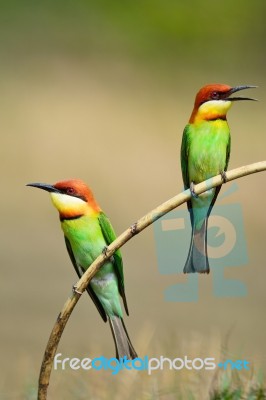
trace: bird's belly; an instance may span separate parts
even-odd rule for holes
[[[190,181],[194,182],[196,184],[219,174],[223,171],[224,171],[226,162],[225,163],[225,158],[218,158],[213,159],[204,155],[203,155],[196,160],[191,162],[189,166],[189,173]]]
[[[105,264],[96,274],[92,279],[90,283],[91,287],[103,306],[105,310],[108,315],[118,315],[122,317],[122,312],[121,305],[119,299],[119,294],[117,278],[116,274],[113,272],[108,272],[104,274],[101,274],[102,269],[105,269]]]
[[[91,285],[96,291],[100,292],[104,292],[105,289],[114,283],[117,285],[117,278],[114,272],[108,271],[110,272],[105,272],[104,274],[100,274],[100,271],[98,271],[92,279],[91,281]]]

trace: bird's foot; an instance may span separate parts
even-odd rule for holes
[[[190,184],[190,188],[191,196],[194,198],[198,198],[198,195],[195,193],[194,188],[195,184],[194,186],[194,182],[191,182]]]
[[[108,246],[104,246],[103,251],[102,249],[102,254],[106,257],[104,258],[109,258],[109,260],[113,263],[115,262],[114,257],[113,255],[108,257]]]
[[[81,295],[82,295],[82,292],[77,290],[77,284],[74,284],[72,287],[73,294],[74,293]]]
[[[224,184],[225,183],[226,183],[228,179],[227,178],[226,172],[224,171],[223,170],[220,174]]]
[[[134,235],[137,233],[137,223],[133,223],[135,224],[131,225],[130,230],[133,236]]]
[[[102,251],[102,254],[106,257],[107,257],[108,247],[106,246],[105,245]]]

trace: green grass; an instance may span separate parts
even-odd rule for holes
[[[228,387],[223,389],[217,390],[210,396],[210,400],[238,400],[242,399],[251,400],[262,400],[266,399],[266,393],[265,388],[256,386],[251,388],[249,392],[245,395],[244,390],[242,387],[234,388]]]
[[[249,379],[243,379],[240,375],[240,373],[234,373],[230,372],[224,372],[220,375],[219,379],[219,383],[214,388],[210,395],[210,400],[261,400],[266,399],[266,389],[262,381],[259,377],[255,378],[250,376]]]

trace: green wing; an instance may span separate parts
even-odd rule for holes
[[[225,169],[223,170],[227,171],[229,161],[231,148],[231,136],[229,136],[228,145],[227,144],[226,154],[226,158]]]
[[[98,310],[98,311],[105,322],[107,321],[107,318],[106,313],[103,307],[98,298],[89,284],[86,290],[90,296]],[[75,259],[71,245],[69,241],[65,235],[65,241],[68,253],[76,272],[80,279],[83,274],[83,272],[78,266]]]
[[[113,255],[113,262],[118,280],[118,282],[119,292],[123,300],[125,309],[127,314],[128,315],[129,315],[128,310],[127,303],[125,295],[124,282],[123,269],[123,265],[122,256],[120,250],[118,249]],[[98,218],[101,229],[106,242],[107,246],[113,242],[116,238],[116,235],[114,231],[110,221],[107,217],[103,212],[100,212],[99,216]]]
[[[181,147],[181,163],[182,175],[185,189],[189,189],[190,187],[190,182],[188,170],[188,164],[189,144],[189,123],[185,128],[183,132],[182,142]],[[193,212],[191,212],[192,205],[191,201],[187,201],[187,207],[189,211],[191,220],[192,225],[193,223]]]
[[[183,133],[181,148],[181,163],[182,175],[185,189],[188,189],[190,186],[190,182],[188,172],[188,163],[189,143],[189,138],[188,140],[189,132],[189,125],[186,125],[186,126]]]

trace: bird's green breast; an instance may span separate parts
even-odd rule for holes
[[[188,173],[190,182],[199,183],[224,171],[227,167],[227,155],[230,138],[230,131],[226,120],[216,120],[214,121],[202,121],[196,124],[189,125],[188,134]]]
[[[97,216],[86,216],[86,215],[79,218],[70,220],[64,220],[61,225],[65,235],[68,239],[70,243],[77,263],[85,269],[100,255],[106,245],[99,222]]]

